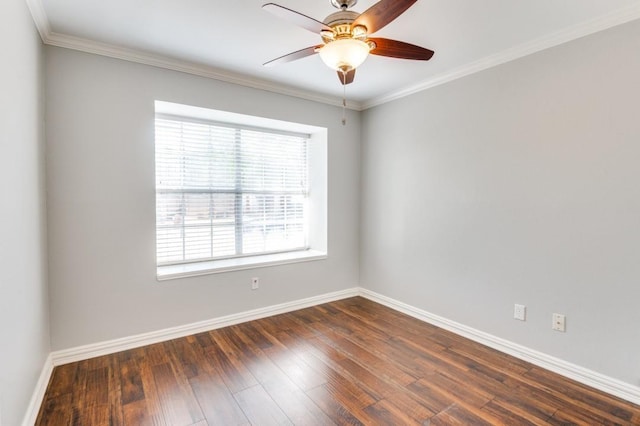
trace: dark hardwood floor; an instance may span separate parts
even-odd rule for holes
[[[398,425],[640,425],[640,407],[595,390],[364,299],[358,297],[62,366],[55,368],[36,425],[286,425],[328,425],[335,424]]]

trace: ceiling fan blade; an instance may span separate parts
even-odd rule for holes
[[[316,45],[318,46],[313,46],[290,53],[274,59],[267,62],[262,65],[266,66],[272,66],[280,64],[294,61],[315,54],[319,48],[320,48],[324,45]]]
[[[420,60],[429,60],[434,55],[434,51],[422,47],[399,41],[382,38],[369,38],[368,41],[372,41],[375,43],[376,47],[371,50],[370,53],[376,55],[403,59]]]
[[[341,84],[345,85],[350,84],[354,81],[356,69],[352,69],[345,74],[342,73],[342,71],[337,71],[338,77],[341,83]]]
[[[418,0],[381,0],[359,15],[352,24],[352,28],[358,25],[361,25],[367,28],[368,34],[371,34],[381,29],[391,22],[399,16]]]
[[[273,3],[267,3],[262,6],[262,8],[279,17],[301,27],[317,34],[324,30],[331,31],[331,28],[323,23],[293,10]]]

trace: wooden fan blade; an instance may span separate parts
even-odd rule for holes
[[[313,46],[290,53],[274,59],[263,64],[265,66],[273,66],[279,64],[290,62],[315,54],[319,48],[320,48],[324,45],[316,45],[318,46]]]
[[[337,71],[338,77],[340,81],[343,85],[351,84],[354,81],[356,69],[351,69],[353,70],[349,71],[345,74],[342,73],[342,71]]]
[[[331,28],[323,23],[293,10],[273,3],[266,3],[261,7],[265,10],[283,19],[317,34],[324,30],[331,31]]]
[[[418,0],[381,0],[359,15],[352,24],[352,28],[359,25],[366,27],[369,35],[381,29],[391,22],[399,16]]]
[[[368,41],[372,41],[375,43],[376,47],[371,50],[370,53],[376,55],[403,59],[420,60],[429,60],[434,55],[434,51],[422,47],[399,41],[382,38],[369,38]]]

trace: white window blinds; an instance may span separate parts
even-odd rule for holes
[[[186,119],[157,115],[155,123],[156,153],[156,212],[157,264],[165,265],[307,249],[307,202],[308,196],[307,135],[280,133],[263,129],[245,128],[233,125],[194,121]]]

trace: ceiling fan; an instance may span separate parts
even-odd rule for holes
[[[267,62],[263,65],[268,66],[294,61],[318,53],[325,64],[336,70],[341,83],[346,86],[354,81],[356,68],[363,63],[369,54],[396,58],[427,61],[432,57],[434,52],[428,49],[400,41],[383,38],[373,38],[369,36],[393,21],[418,0],[381,0],[361,14],[348,10],[356,4],[358,0],[331,0],[331,4],[340,10],[329,15],[321,22],[291,9],[272,3],[266,3],[261,7],[275,15],[321,36],[323,43],[290,53]]]

